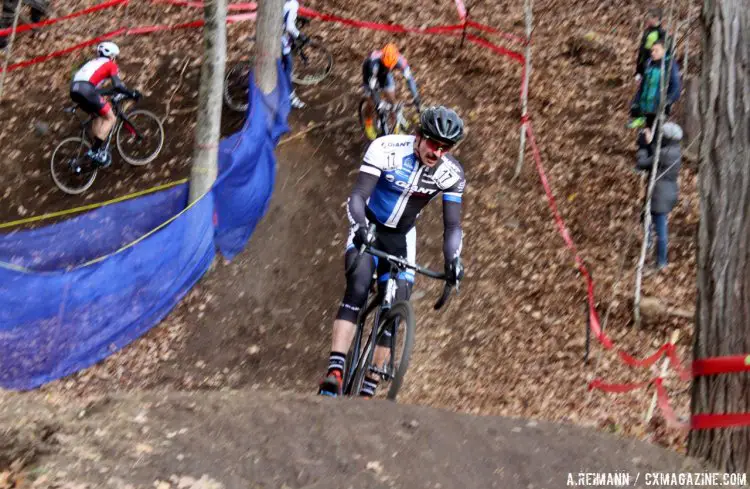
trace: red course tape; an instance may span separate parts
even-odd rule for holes
[[[580,256],[560,214],[542,164],[540,152],[536,143],[533,130],[533,125],[529,122],[526,126],[527,134],[541,182],[547,196],[549,206],[553,213],[558,230],[564,241],[573,254],[576,265],[587,282],[587,291],[590,323],[592,332],[601,343],[605,349],[615,349],[614,342],[602,331],[598,314],[596,310],[594,291],[594,283]],[[642,360],[637,359],[623,351],[618,351],[619,356],[624,363],[631,366],[648,367],[654,363],[665,354],[669,356],[670,364],[679,374],[682,380],[690,380],[691,374],[681,364],[673,344],[665,344],[657,352]]]
[[[728,414],[700,414],[692,416],[691,421],[691,428],[696,430],[701,429],[727,428],[731,427],[750,426],[750,413],[730,413]]]
[[[695,360],[692,366],[694,376],[699,376],[714,375],[724,373],[732,373],[750,371],[750,354],[746,355],[742,355],[718,357],[714,357]]]
[[[528,42],[524,37],[522,37],[512,34],[506,33],[485,24],[482,24],[471,20],[467,20],[466,25],[491,34],[496,35],[517,43],[524,45]]]
[[[21,62],[13,64],[8,66],[7,71],[9,72],[28,66],[46,61],[50,59],[64,55],[97,43],[102,40],[114,37],[127,31],[125,28],[121,28],[98,37],[78,44],[71,47]],[[0,72],[2,72],[2,68],[0,68]]]
[[[59,57],[95,44],[102,40],[122,35],[138,35],[149,34],[154,32],[174,30],[188,28],[196,28],[204,26],[204,20],[197,20],[189,22],[173,25],[165,25],[145,26],[128,29],[123,28],[110,32],[98,37],[58,51],[17,63],[8,66],[8,72],[46,61],[53,58]],[[227,23],[231,23],[254,19],[257,16],[255,12],[227,16]]]
[[[20,33],[37,28],[55,24],[62,21],[74,18],[122,4],[127,4],[130,0],[110,0],[110,1],[64,16],[46,20],[36,23],[17,26],[16,33]],[[0,36],[6,36],[12,33],[12,28],[0,29]]]
[[[606,383],[598,379],[595,379],[589,383],[588,390],[598,389],[606,392],[617,393],[624,393],[647,387],[651,384],[651,381],[637,383],[623,384],[612,384]]]
[[[190,7],[195,8],[203,8],[204,3],[199,1],[175,0],[152,0],[152,4],[164,3],[173,5],[178,6]],[[238,10],[256,10],[258,5],[254,2],[250,2],[248,3],[231,3],[226,6],[229,11]]]
[[[316,18],[325,21],[338,23],[353,27],[397,33],[440,34],[460,30],[464,27],[462,24],[424,28],[417,28],[394,24],[385,24],[356,20],[318,12],[304,7],[299,7],[299,14],[307,17]]]

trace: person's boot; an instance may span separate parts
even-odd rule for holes
[[[380,380],[367,377],[364,380],[362,387],[359,394],[360,397],[366,399],[370,399],[374,397]]]
[[[97,149],[91,148],[86,155],[89,158],[95,163],[97,167],[101,167],[103,168],[108,167],[111,163],[111,156],[105,149],[101,148]]]
[[[645,126],[646,124],[646,118],[644,117],[639,117],[631,120],[626,126],[627,128],[634,129],[641,128]]]
[[[339,397],[342,393],[342,374],[337,370],[330,372],[324,380],[320,382],[318,394],[331,397]]]
[[[291,107],[297,109],[301,109],[306,107],[306,104],[298,97],[294,91],[292,91],[290,95],[290,101]]]

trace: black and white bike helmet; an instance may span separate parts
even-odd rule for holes
[[[420,126],[422,135],[426,137],[452,146],[458,143],[463,137],[464,123],[457,113],[451,109],[441,106],[436,106],[425,109],[420,116]]]
[[[106,41],[101,43],[97,47],[97,51],[98,55],[112,59],[116,58],[120,52],[119,47],[115,43]]]

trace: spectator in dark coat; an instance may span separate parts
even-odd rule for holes
[[[663,13],[661,8],[651,8],[646,15],[646,28],[642,36],[639,47],[636,65],[636,80],[640,82],[645,73],[646,64],[651,55],[651,49],[656,41],[665,40],[666,34],[661,25]]]
[[[656,249],[657,259],[654,271],[659,271],[665,268],[668,262],[667,248],[668,244],[668,215],[677,203],[679,190],[678,179],[681,162],[681,143],[683,132],[680,126],[673,122],[666,122],[664,127],[656,178],[651,200],[651,213],[653,224],[656,234]],[[655,154],[656,137],[651,135],[650,129],[646,128],[639,137],[639,148],[637,152],[637,170],[647,171],[650,176]],[[649,240],[653,239],[652,233],[649,233]]]

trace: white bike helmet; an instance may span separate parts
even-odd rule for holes
[[[119,54],[120,51],[118,46],[112,42],[101,42],[97,47],[97,52],[99,56],[103,56],[112,59],[116,58]]]

